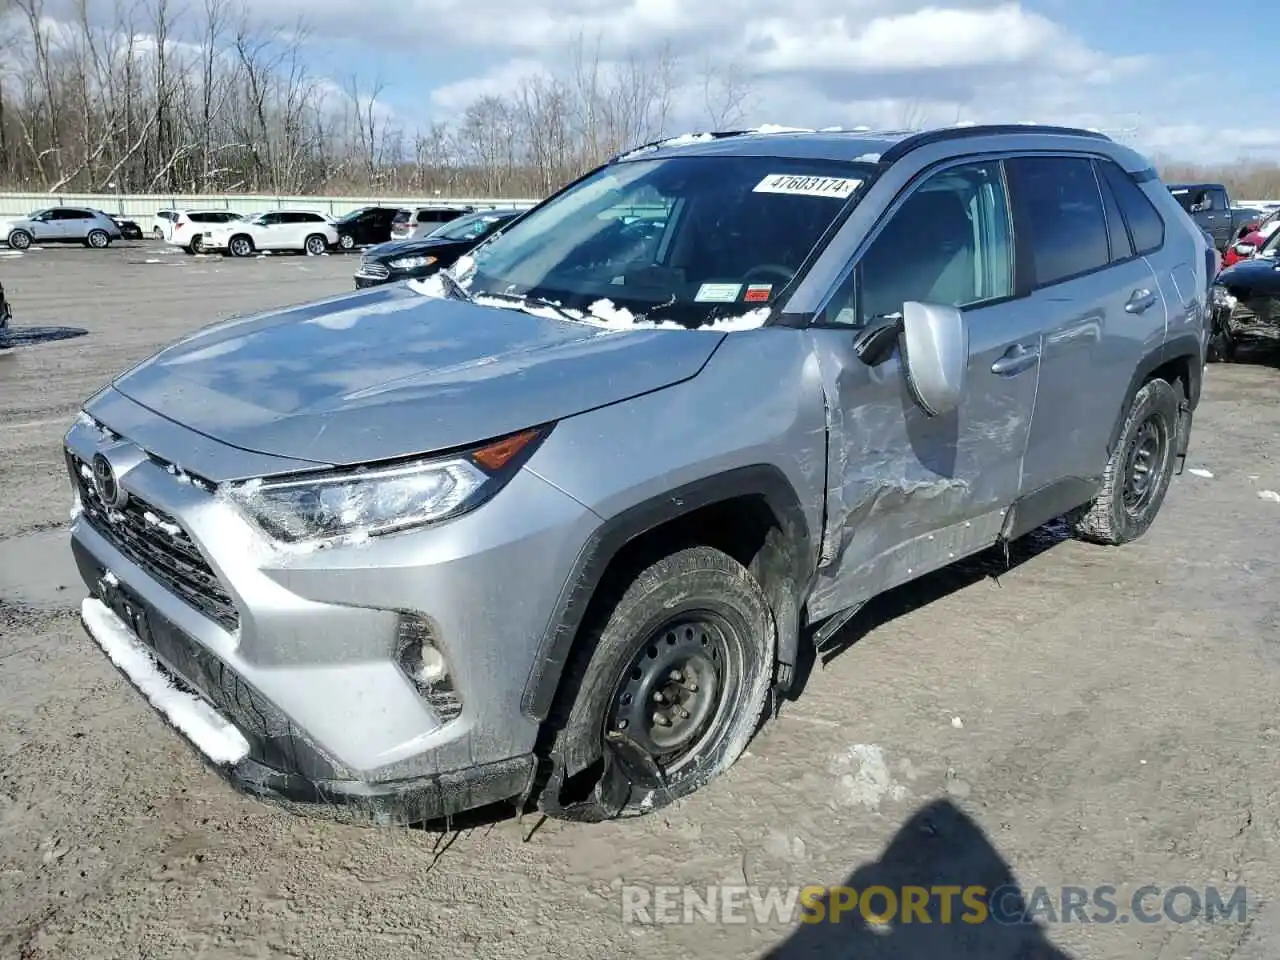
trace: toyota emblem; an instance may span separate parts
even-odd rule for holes
[[[105,506],[119,509],[127,499],[127,495],[120,486],[113,467],[110,462],[102,453],[94,455],[92,466],[95,490]]]

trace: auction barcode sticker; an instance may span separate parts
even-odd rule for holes
[[[769,174],[753,190],[753,192],[810,196],[846,199],[864,182],[860,179],[779,174]]]

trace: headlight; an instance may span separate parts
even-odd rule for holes
[[[410,256],[401,258],[390,260],[389,265],[396,269],[414,269],[428,266],[438,261],[437,258],[432,256]]]
[[[477,507],[500,490],[550,430],[536,427],[445,458],[416,461],[286,479],[256,480],[230,487],[228,497],[272,538],[288,543],[383,535],[452,518]]]

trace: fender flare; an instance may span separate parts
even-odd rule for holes
[[[694,481],[637,504],[602,522],[583,546],[559,595],[548,627],[540,641],[522,697],[522,712],[539,724],[548,718],[566,665],[589,604],[611,562],[625,545],[655,528],[701,508],[745,496],[761,496],[780,523],[785,544],[789,547],[791,568],[781,581],[791,586],[795,596],[769,597],[778,623],[778,658],[784,663],[794,663],[799,640],[799,591],[807,586],[812,574],[811,535],[796,490],[778,467],[762,464],[737,468]]]
[[[1136,394],[1155,371],[1171,361],[1184,358],[1188,360],[1189,381],[1186,385],[1188,414],[1196,409],[1200,397],[1203,370],[1201,341],[1195,334],[1187,333],[1170,339],[1158,348],[1148,353],[1134,369],[1123,403],[1118,411],[1107,446],[1108,458],[1113,453]]]

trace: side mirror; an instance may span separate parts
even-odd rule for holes
[[[1235,252],[1242,256],[1250,256],[1255,252],[1256,248],[1254,244],[1248,243],[1239,243],[1235,245]]]
[[[936,417],[953,411],[964,396],[969,355],[969,339],[967,326],[963,314],[953,306],[909,301],[903,304],[901,343],[904,373],[911,396],[929,416]]]

